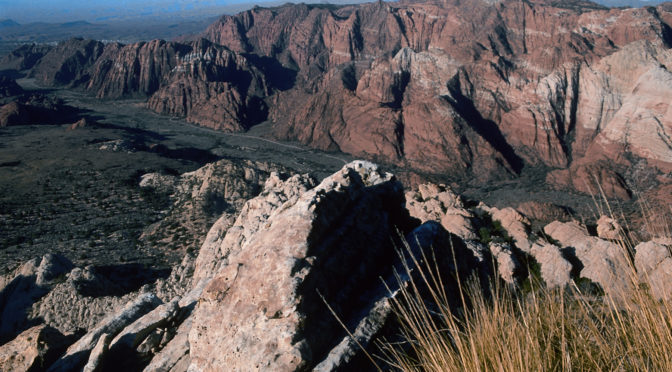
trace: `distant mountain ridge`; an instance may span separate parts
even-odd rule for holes
[[[3,19],[5,20],[0,20],[0,28],[8,27],[19,26],[20,24],[10,19]]]

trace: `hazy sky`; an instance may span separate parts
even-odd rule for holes
[[[252,0],[111,0],[0,0],[0,19],[10,18],[20,22],[30,22],[39,20],[54,21],[64,21],[83,20],[92,21],[109,20],[117,18],[126,18],[132,16],[158,16],[176,13],[185,14],[196,13],[205,10],[243,2],[255,2]],[[260,3],[266,0],[259,0]]]
[[[155,17],[160,18],[200,16],[207,15],[211,12],[215,15],[221,14],[226,6],[244,3],[253,4],[261,4],[271,0],[0,0],[0,20],[10,18],[20,23],[39,21],[62,22],[81,20],[92,22],[101,22],[141,17]],[[631,5],[652,5],[663,1],[661,0],[596,0],[600,3],[611,5],[622,5],[627,2]],[[325,0],[293,0],[297,2],[322,2]],[[360,2],[363,0],[346,1],[342,0],[330,1],[331,2]]]

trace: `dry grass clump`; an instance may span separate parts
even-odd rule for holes
[[[585,293],[575,284],[563,289],[550,289],[535,284],[532,291],[525,293],[495,283],[490,286],[489,295],[485,295],[480,284],[472,281],[466,284],[458,282],[460,293],[446,293],[437,267],[416,262],[415,275],[405,275],[408,279],[394,299],[395,308],[403,330],[403,342],[382,344],[383,358],[392,368],[407,371],[664,371],[672,371],[672,300],[656,300],[651,295],[645,279],[638,278],[634,268],[628,275],[632,281],[631,292],[616,296],[612,294],[600,295]],[[458,309],[448,307],[449,296],[458,296],[462,306]]]

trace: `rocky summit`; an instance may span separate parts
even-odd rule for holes
[[[601,217],[596,232],[577,221],[555,221],[535,232],[529,217],[512,208],[499,209],[480,203],[466,202],[447,185],[424,184],[407,192],[394,175],[367,161],[355,161],[318,183],[308,175],[271,172],[257,196],[240,195],[247,199],[233,223],[227,212],[211,227],[195,260],[186,259],[174,267],[169,278],[156,281],[150,278],[140,288],[123,284],[132,278],[127,275],[115,276],[88,268],[75,267],[67,258],[51,254],[31,260],[0,280],[0,364],[2,370],[95,371],[115,370],[178,371],[260,370],[299,371],[373,370],[376,366],[364,357],[363,351],[376,352],[377,339],[395,337],[399,332],[391,304],[417,272],[415,264],[432,253],[451,302],[458,305],[458,281],[476,277],[519,286],[535,277],[550,287],[563,287],[574,281],[587,284],[618,299],[633,283],[624,279],[632,269],[652,284],[652,295],[665,299],[672,287],[670,241],[660,237],[638,245],[629,253],[621,243],[627,237],[614,219]],[[142,179],[143,184],[160,182],[155,174]],[[211,173],[217,165],[207,165],[200,173]],[[164,290],[171,281],[173,290]]]

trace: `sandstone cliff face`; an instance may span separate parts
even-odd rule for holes
[[[132,96],[148,96],[155,92],[159,87],[162,80],[178,63],[179,55],[189,54],[190,48],[186,45],[158,40],[148,42],[143,42],[127,45],[113,43],[106,46],[103,53],[92,68],[91,78],[86,85],[86,89],[94,93],[101,98],[116,98]]]
[[[270,94],[270,88],[263,73],[246,58],[223,47],[215,45],[205,39],[191,44],[189,53],[176,56],[178,62],[165,77],[165,81],[155,94],[148,101],[149,108],[160,113],[186,117],[188,121],[220,130],[231,131],[242,131],[265,119],[265,105],[261,99]]]
[[[551,171],[546,182],[561,188],[569,187],[585,192],[594,186],[585,179],[596,179],[605,183],[609,197],[630,198],[634,189],[649,189],[631,169],[646,162],[658,184],[671,184],[659,176],[672,170],[672,131],[668,99],[672,82],[670,72],[671,16],[669,4],[639,9],[607,9],[588,2],[528,1],[448,1],[438,2],[409,1],[341,6],[304,4],[252,9],[233,16],[223,16],[203,33],[204,40],[187,43],[156,41],[129,45],[107,44],[102,52],[96,43],[77,39],[56,48],[66,57],[46,62],[35,48],[23,48],[7,61],[28,68],[38,59],[33,73],[49,84],[64,84],[58,76],[71,76],[66,84],[80,84],[100,98],[149,97],[148,107],[161,113],[186,117],[188,121],[227,131],[241,131],[269,118],[274,122],[273,133],[277,138],[295,140],[319,149],[338,150],[431,173],[479,182],[517,176],[528,166]],[[78,73],[66,73],[73,65],[79,66]]]
[[[56,47],[48,51],[32,69],[30,75],[36,79],[40,83],[50,86],[77,86],[85,82],[90,78],[89,74],[89,70],[101,55],[104,49],[104,44],[98,41],[79,39],[71,39],[71,40],[59,43]]]
[[[638,157],[646,158],[665,173],[670,163],[668,103],[659,102],[669,87],[665,68],[671,37],[666,8],[608,10],[586,3],[559,4],[505,1],[493,3],[451,1],[439,3],[408,2],[337,7],[300,5],[268,9],[256,8],[234,16],[224,16],[204,33],[207,38],[240,52],[251,52],[275,58],[298,71],[296,86],[301,87],[274,99],[270,115],[276,121],[275,132],[279,138],[295,139],[318,148],[343,151],[438,173],[455,172],[485,178],[518,173],[525,164],[566,168],[582,157],[621,160],[624,149]],[[658,134],[648,152],[641,148],[639,131]],[[623,178],[627,163],[622,168],[609,169],[614,178]],[[624,196],[627,191],[616,191],[610,196]]]
[[[33,44],[26,44],[12,51],[0,60],[0,65],[2,65],[3,69],[12,70],[18,70],[18,71],[31,69],[35,64],[39,62],[42,57],[53,48],[52,46]]]

